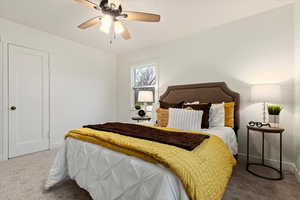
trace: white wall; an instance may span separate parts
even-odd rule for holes
[[[10,42],[16,44],[41,50],[48,52],[50,57],[51,82],[50,86],[51,104],[51,120],[50,124],[52,139],[52,145],[56,145],[62,142],[64,134],[70,129],[79,128],[83,125],[93,123],[97,123],[114,120],[116,112],[115,107],[116,101],[115,97],[116,93],[116,56],[105,53],[99,50],[83,46],[74,42],[57,37],[47,33],[38,31],[22,25],[16,24],[0,18],[0,38],[1,36],[4,51],[6,47],[5,43]],[[0,157],[6,149],[3,139],[4,132],[3,128],[5,124],[1,124],[0,141]],[[2,119],[8,107],[2,104],[2,100],[6,98],[7,94],[1,94],[2,98],[0,98],[1,114]],[[3,90],[3,78],[1,74],[1,87]]]
[[[281,125],[287,129],[284,138],[284,159],[288,162],[294,162],[293,151],[293,125],[292,121],[293,117],[293,82],[292,78],[293,74],[293,10],[292,6],[287,6],[272,11],[224,25],[184,38],[158,46],[155,46],[124,54],[118,56],[117,70],[118,74],[117,78],[118,98],[118,116],[121,121],[129,121],[130,99],[130,68],[141,63],[156,62],[159,64],[159,82],[160,94],[162,94],[169,85],[221,81],[225,81],[231,89],[235,90],[241,94],[241,128],[239,132],[239,139],[240,153],[246,153],[246,134],[245,127],[248,121],[253,120],[261,120],[261,105],[250,103],[250,84],[273,82],[280,82],[283,88],[283,102],[284,110],[281,116]],[[279,138],[272,136],[267,138],[267,144],[266,151],[267,157],[278,160]],[[261,137],[255,139],[252,145],[255,150],[253,154],[256,155],[260,150],[260,145]]]
[[[300,2],[296,2],[298,3],[295,3],[294,11],[295,33],[295,119],[294,134],[296,145],[295,151],[296,159],[296,165],[298,170],[298,174],[297,172],[299,183],[300,181],[300,122],[300,72]]]

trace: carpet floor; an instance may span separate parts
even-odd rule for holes
[[[34,154],[5,161],[0,162],[0,199],[3,200],[65,200],[92,200],[88,193],[77,186],[75,182],[68,180],[48,192],[43,191],[43,186],[49,170],[55,156],[55,152],[51,152],[47,151]],[[294,175],[287,172],[286,171],[284,180],[280,181],[269,181],[254,176],[248,173],[245,169],[245,163],[242,161],[235,167],[233,175],[223,199],[224,200],[300,200],[300,185],[296,180]],[[264,174],[268,171],[259,171]]]

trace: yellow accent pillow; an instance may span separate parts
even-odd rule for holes
[[[168,123],[169,113],[168,109],[165,109],[159,108],[156,110],[157,116],[157,125],[160,127],[167,127]]]
[[[225,126],[229,127],[234,128],[234,108],[235,102],[226,102],[225,104],[224,102],[225,118]]]

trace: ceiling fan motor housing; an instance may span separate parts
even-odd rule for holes
[[[108,14],[113,16],[116,17],[121,16],[122,11],[122,7],[120,4],[118,8],[117,9],[115,4],[113,4],[113,3],[109,5],[109,1],[107,0],[102,0],[99,5],[101,9],[104,14]]]

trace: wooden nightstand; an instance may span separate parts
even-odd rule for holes
[[[152,119],[149,117],[132,117],[131,119],[138,122],[139,123],[141,121],[149,121]]]
[[[254,126],[249,126],[248,124],[247,129],[247,168],[246,166],[247,171],[254,175],[259,177],[262,178],[270,180],[281,180],[283,179],[282,164],[282,133],[286,130],[282,128],[275,128],[263,127],[259,128]],[[265,133],[274,134],[280,135],[280,169],[277,169],[271,166],[265,164],[264,157],[264,137]],[[260,163],[250,163],[249,160],[249,136],[250,130],[260,132],[262,133],[262,162]],[[278,178],[274,178],[260,175],[250,170],[249,167],[250,165],[254,165],[266,167],[271,169],[279,173],[280,176]]]

